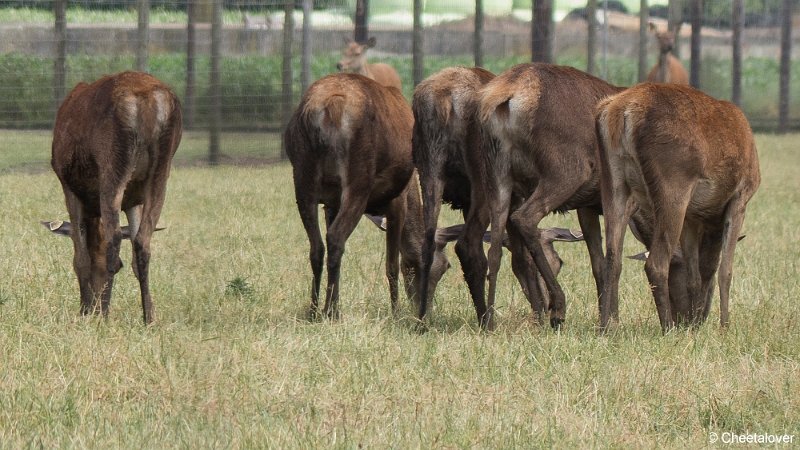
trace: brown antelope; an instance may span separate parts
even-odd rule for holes
[[[350,40],[346,41],[346,46],[343,52],[343,57],[337,64],[337,69],[342,72],[358,73],[374,80],[383,86],[394,87],[400,90],[402,89],[401,80],[395,69],[389,65],[384,63],[367,63],[366,54],[368,49],[374,47],[376,43],[376,38],[371,36],[366,43],[360,43]]]
[[[392,310],[396,312],[398,292],[398,253],[402,255],[406,287],[411,296],[418,290],[411,281],[419,271],[422,242],[422,214],[418,183],[411,157],[412,112],[399,90],[385,87],[366,77],[355,74],[333,74],[320,79],[309,87],[288,125],[285,134],[287,152],[292,163],[296,197],[299,213],[310,242],[310,261],[313,275],[310,316],[316,318],[325,248],[318,225],[318,204],[324,205],[327,228],[327,284],[324,314],[332,318],[338,317],[340,266],[345,244],[363,213],[386,216],[386,274],[389,281]],[[448,267],[446,256],[438,252],[429,282],[435,284]]]
[[[98,298],[103,316],[108,314],[114,275],[123,267],[119,257],[122,234],[119,222],[119,211],[124,211],[127,215],[133,250],[133,268],[140,285],[144,322],[150,324],[154,318],[148,279],[151,236],[155,229],[164,202],[171,161],[181,139],[182,121],[179,100],[168,87],[147,73],[124,72],[102,78],[90,84],[80,83],[70,93],[59,108],[55,121],[51,164],[62,185],[69,215],[73,225],[70,233],[74,247],[74,268],[79,281],[82,315],[97,311]]]
[[[654,23],[650,22],[649,28],[656,38],[659,46],[659,56],[658,61],[655,66],[651,69],[647,76],[647,81],[665,83],[671,83],[689,85],[689,76],[679,59],[675,57],[672,53],[675,43],[675,33],[671,31],[666,31],[660,32]]]
[[[493,315],[498,270],[500,265],[502,241],[507,221],[518,231],[547,287],[551,299],[550,320],[552,327],[558,327],[564,321],[566,307],[564,293],[550,268],[541,244],[541,234],[537,224],[548,214],[576,209],[588,250],[598,293],[602,292],[603,253],[599,219],[601,204],[597,163],[597,139],[594,127],[594,112],[597,101],[622,90],[574,68],[534,63],[517,65],[487,83],[480,91],[479,119],[485,130],[498,143],[485,151],[488,182],[487,198],[491,209],[491,244],[488,254],[488,273],[489,285],[487,315]]]
[[[758,157],[751,130],[743,113],[732,103],[717,100],[699,91],[683,86],[645,83],[631,88],[600,103],[597,116],[597,130],[601,140],[600,151],[603,201],[607,242],[604,290],[600,298],[602,328],[608,324],[610,312],[618,302],[618,286],[621,264],[620,254],[626,223],[636,209],[644,228],[651,228],[645,243],[650,251],[645,269],[654,297],[662,330],[667,331],[675,325],[675,317],[670,296],[676,280],[670,270],[677,253],[682,261],[691,319],[700,323],[708,314],[714,277],[719,267],[720,322],[723,327],[729,323],[729,296],[734,251],[744,219],[746,205],[760,184]]]
[[[478,158],[467,167],[465,156],[481,151],[467,152],[467,147],[484,145],[475,114],[478,104],[477,91],[495,76],[482,68],[451,67],[436,73],[419,84],[415,90],[412,105],[415,118],[412,146],[415,164],[419,170],[423,196],[425,232],[423,251],[423,265],[419,275],[421,291],[418,298],[422,299],[418,318],[423,319],[429,305],[425,301],[433,295],[427,291],[429,285],[426,281],[442,231],[436,228],[442,201],[461,211],[466,218],[471,215],[477,216],[475,220],[467,220],[468,224],[482,232],[488,226],[489,208],[485,201],[483,160]],[[457,245],[457,253],[474,301],[479,321],[485,326],[492,327],[490,323],[484,323],[486,308],[483,299],[483,281],[486,270],[486,259],[480,244],[480,233],[465,233],[467,237],[476,236],[477,246],[462,240]],[[512,267],[537,317],[543,314],[545,301],[535,277],[531,278],[531,260],[518,234],[512,228],[506,244],[512,249]],[[543,244],[554,272],[560,270],[561,262],[551,243],[555,240],[578,240],[571,234],[551,232],[543,234]],[[460,233],[464,226],[459,225],[447,228],[451,238],[456,231]],[[471,190],[471,185],[481,186]]]

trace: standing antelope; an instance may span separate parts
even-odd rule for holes
[[[479,322],[485,327],[492,328],[492,324],[482,322],[487,319],[483,293],[486,259],[481,246],[480,234],[486,229],[489,219],[489,207],[485,200],[485,171],[482,158],[474,158],[468,165],[465,159],[468,155],[478,156],[485,143],[476,119],[476,111],[479,103],[478,90],[495,76],[482,68],[451,67],[443,70],[429,77],[418,85],[414,93],[412,107],[415,118],[412,145],[415,164],[419,172],[423,195],[425,234],[423,249],[423,265],[419,275],[421,291],[418,296],[421,300],[419,318],[423,319],[429,308],[428,298],[432,297],[427,279],[437,248],[437,222],[442,202],[450,203],[453,209],[461,210],[471,228],[480,229],[479,233],[469,232],[462,234],[468,239],[475,236],[477,244],[462,240],[455,247],[471,292]],[[544,311],[544,296],[531,272],[532,262],[515,229],[510,229],[508,245],[512,250],[512,267],[536,315],[539,319]],[[553,240],[578,240],[572,234],[551,230],[543,235],[543,247],[547,251],[551,269],[556,273],[562,264],[552,244]],[[459,235],[465,226],[448,227],[451,235]]]
[[[374,47],[376,43],[376,38],[371,36],[366,43],[360,43],[350,40],[347,41],[346,46],[343,52],[343,57],[337,64],[337,69],[342,72],[358,73],[374,80],[383,86],[394,87],[400,90],[402,89],[401,80],[395,69],[389,65],[384,63],[367,63],[366,54],[368,49]]]
[[[287,126],[285,137],[287,152],[292,164],[296,198],[299,212],[310,242],[310,261],[313,275],[310,316],[316,318],[325,248],[318,225],[318,204],[324,205],[327,228],[327,284],[324,314],[332,318],[338,317],[340,266],[345,244],[363,213],[386,216],[386,275],[389,281],[392,310],[396,312],[398,292],[398,253],[402,254],[404,277],[407,291],[411,297],[419,290],[411,281],[419,271],[422,242],[422,208],[418,184],[411,157],[412,112],[399,90],[385,87],[366,77],[355,74],[333,74],[319,80],[310,86]],[[434,266],[429,282],[435,285],[449,266],[446,258],[440,250],[434,260]]]
[[[491,244],[488,254],[488,272],[489,286],[487,315],[493,315],[498,270],[500,264],[502,242],[507,220],[518,231],[547,287],[551,298],[550,311],[550,325],[557,328],[564,320],[566,308],[564,293],[551,270],[541,243],[541,235],[538,224],[547,214],[577,209],[578,217],[588,249],[598,294],[602,291],[603,254],[599,218],[601,203],[597,162],[597,138],[594,127],[595,107],[600,100],[622,90],[574,68],[538,63],[516,65],[487,83],[480,91],[479,119],[487,133],[499,143],[482,152],[486,160],[488,183],[488,203],[491,207]]]
[[[678,252],[683,263],[690,310],[696,324],[708,315],[713,278],[719,268],[720,322],[723,327],[729,323],[728,305],[734,251],[744,219],[746,206],[760,184],[758,156],[751,130],[743,113],[732,103],[717,100],[699,91],[683,86],[645,83],[631,88],[600,103],[597,116],[597,131],[601,139],[600,156],[607,243],[604,290],[601,296],[601,328],[608,324],[610,312],[618,302],[618,287],[621,265],[620,253],[626,224],[637,207],[644,224],[652,228],[648,245],[650,251],[645,269],[654,297],[662,330],[667,331],[676,323],[670,299],[673,284],[670,262]]]
[[[127,214],[133,250],[133,268],[140,285],[144,321],[147,325],[153,321],[153,309],[148,280],[151,236],[156,226],[163,205],[172,158],[181,140],[182,126],[181,111],[178,99],[167,86],[148,74],[136,72],[125,72],[101,78],[92,84],[80,83],[71,91],[58,110],[54,127],[51,164],[62,185],[72,225],[70,234],[74,245],[74,268],[79,281],[82,315],[97,311],[98,298],[103,316],[108,314],[114,275],[123,267],[119,257],[122,234],[119,223],[120,209]]]
[[[672,53],[675,43],[675,33],[670,30],[659,32],[655,24],[650,21],[649,28],[656,38],[659,46],[659,57],[657,63],[650,71],[647,76],[647,81],[665,83],[671,83],[689,85],[689,76],[679,59],[675,57]]]

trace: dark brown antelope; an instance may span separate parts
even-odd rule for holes
[[[464,157],[482,150],[467,151],[467,146],[481,146],[485,144],[476,116],[479,89],[495,76],[482,68],[451,67],[436,73],[419,84],[415,90],[412,104],[415,120],[412,143],[414,160],[419,172],[423,195],[425,232],[420,286],[423,290],[418,297],[423,300],[419,314],[421,320],[428,311],[426,300],[433,295],[427,291],[429,285],[426,281],[442,231],[436,229],[442,202],[449,203],[453,209],[461,210],[471,227],[481,231],[464,235],[475,238],[477,244],[461,241],[457,245],[457,253],[474,301],[479,321],[485,320],[486,305],[483,301],[484,275],[486,271],[486,258],[481,247],[480,232],[486,229],[489,219],[489,208],[485,201],[485,172],[482,158],[477,158],[468,166]],[[505,245],[512,249],[512,267],[537,317],[542,317],[546,300],[531,270],[532,261],[519,236],[513,228]],[[543,235],[543,246],[549,251],[548,256],[553,271],[557,272],[562,265],[551,243],[555,240],[566,240],[565,235],[553,232]],[[447,228],[448,234],[451,238],[456,231],[460,233],[464,226],[459,225]],[[486,327],[492,327],[490,323],[482,323]],[[470,221],[470,214],[476,217]]]
[[[498,270],[500,263],[502,242],[507,220],[516,229],[533,258],[536,267],[543,278],[550,296],[550,324],[557,328],[564,320],[566,308],[564,293],[551,270],[541,243],[541,233],[537,225],[547,214],[577,209],[578,217],[588,249],[598,294],[602,291],[603,253],[599,217],[602,212],[597,161],[597,139],[594,127],[594,113],[597,102],[621,89],[573,68],[535,63],[515,66],[487,83],[480,92],[481,99],[479,117],[484,129],[498,144],[482,152],[486,160],[488,183],[487,197],[491,210],[492,240],[488,255],[489,290],[486,315],[493,315]]]
[[[150,324],[154,318],[148,280],[151,236],[155,229],[164,202],[171,161],[181,139],[182,127],[181,111],[178,99],[168,87],[147,73],[124,72],[102,78],[90,84],[80,83],[70,93],[59,108],[55,121],[51,164],[62,185],[69,214],[73,226],[70,233],[74,247],[74,268],[79,282],[82,314],[95,313],[100,299],[100,310],[105,317],[108,313],[114,275],[123,267],[119,257],[122,234],[119,222],[119,212],[124,211],[127,215],[133,250],[133,268],[140,285],[144,322]]]
[[[397,88],[398,90],[402,89],[401,80],[395,69],[389,65],[384,63],[368,63],[366,54],[368,49],[374,47],[376,43],[375,37],[370,37],[366,43],[360,43],[350,40],[346,41],[346,46],[343,52],[343,56],[336,66],[338,70],[344,72],[357,73],[372,79],[384,86]]]
[[[689,76],[679,59],[675,57],[672,53],[675,43],[675,34],[671,31],[666,31],[660,32],[654,23],[650,22],[649,28],[656,38],[659,48],[659,55],[657,63],[650,71],[647,76],[647,81],[665,83],[671,83],[689,85]]]
[[[398,292],[398,254],[402,255],[406,286],[412,297],[417,290],[409,280],[419,271],[422,242],[422,214],[418,183],[411,158],[412,112],[399,90],[385,87],[366,77],[355,74],[334,74],[321,79],[310,86],[290,121],[285,134],[286,149],[292,163],[297,206],[310,242],[310,261],[313,274],[310,317],[316,317],[324,256],[327,247],[327,284],[324,316],[334,318],[338,316],[340,265],[346,241],[364,213],[386,216],[386,274],[389,281],[392,310],[396,312]],[[436,283],[448,266],[445,255],[439,252],[429,283]],[[327,228],[327,246],[323,245],[318,223],[318,204],[324,205]]]
[[[723,327],[729,323],[729,296],[734,251],[744,219],[746,206],[760,184],[758,157],[750,126],[742,112],[733,104],[715,99],[691,88],[683,86],[645,83],[631,88],[600,103],[598,107],[597,130],[601,139],[600,156],[607,243],[604,291],[600,297],[601,327],[607,326],[611,311],[618,302],[618,286],[621,264],[620,254],[626,225],[635,210],[650,237],[643,239],[650,251],[645,269],[654,297],[662,330],[666,332],[676,324],[670,290],[678,280],[670,268],[677,254],[681,259],[691,318],[697,323],[708,315],[714,276],[719,269],[720,322]]]

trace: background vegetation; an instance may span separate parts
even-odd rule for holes
[[[452,266],[439,287],[428,333],[413,332],[410,307],[393,319],[383,274],[383,236],[370,223],[361,223],[351,238],[344,256],[341,322],[308,323],[302,319],[308,305],[309,272],[306,239],[295,209],[289,165],[207,168],[181,164],[173,170],[161,224],[168,227],[154,237],[151,279],[158,323],[143,328],[137,286],[129,265],[130,244],[123,244],[124,270],[117,275],[109,320],[79,317],[77,283],[71,269],[72,246],[68,239],[53,236],[36,222],[67,217],[56,177],[46,169],[50,137],[40,132],[17,132],[12,139],[3,131],[4,152],[0,164],[0,199],[5,219],[0,239],[0,408],[1,447],[144,447],[486,448],[705,447],[712,432],[789,434],[800,440],[800,320],[797,224],[800,220],[799,135],[757,136],[764,183],[749,206],[744,239],[737,250],[732,293],[732,325],[726,332],[718,330],[716,300],[709,322],[696,331],[679,330],[662,337],[640,262],[625,260],[621,289],[621,324],[607,336],[596,335],[597,302],[584,245],[563,243],[557,247],[566,264],[560,278],[568,297],[567,325],[560,334],[530,323],[530,309],[506,265],[500,274],[498,332],[480,333],[456,257],[448,250]],[[578,227],[574,215],[548,217],[547,225]],[[177,155],[191,159],[192,139],[183,143]],[[634,253],[642,249],[629,237],[625,252]],[[443,224],[456,223],[458,216],[446,211]]]
[[[281,56],[243,56],[222,58],[222,98],[224,126],[229,129],[278,129],[280,125]],[[0,56],[0,113],[0,127],[27,128],[50,128],[55,110],[50,90],[40,88],[52,85],[52,59],[11,53]],[[763,75],[778,72],[778,62],[768,58],[747,58],[743,65],[743,109],[755,128],[773,128],[777,116],[778,78]],[[134,65],[134,56],[103,56],[82,55],[68,57],[67,86],[72,87],[80,81],[96,79],[103,75],[129,69]],[[185,54],[161,54],[150,57],[150,72],[171,86],[182,99],[185,93]],[[701,82],[706,92],[719,98],[729,98],[731,86],[730,59],[705,58]],[[199,128],[207,123],[210,111],[208,88],[209,58],[200,56],[197,61],[197,83],[198,101],[195,123]],[[610,83],[625,86],[633,84],[638,76],[635,58],[613,57],[608,61]],[[380,59],[395,67],[403,80],[404,94],[409,100],[413,94],[412,61],[405,57],[387,57]],[[426,59],[426,76],[453,65],[472,65],[471,56],[439,57]],[[332,72],[340,54],[316,55],[312,61],[312,79],[317,79]],[[498,74],[515,64],[529,62],[525,56],[486,59],[484,67]],[[800,61],[793,61],[791,88],[791,110],[800,110]],[[558,56],[558,63],[584,69],[586,65],[584,56],[564,54]],[[295,83],[294,99],[298,102],[301,95],[299,83]],[[297,59],[294,73],[299,73],[300,67]]]

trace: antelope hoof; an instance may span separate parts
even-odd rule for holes
[[[551,317],[550,320],[550,324],[552,328],[556,331],[561,331],[562,328],[564,323],[564,319],[563,318],[555,317]]]
[[[319,322],[321,318],[318,308],[312,307],[308,310],[307,316],[307,320],[310,322]]]
[[[487,331],[494,331],[496,326],[495,325],[494,315],[493,312],[488,312],[483,315],[480,321],[480,326],[482,330]]]

